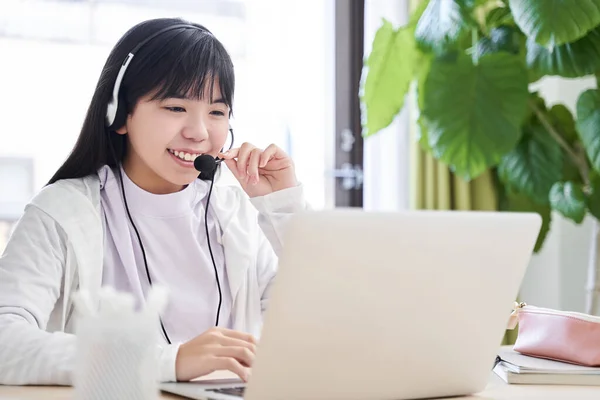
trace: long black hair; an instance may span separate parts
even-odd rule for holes
[[[125,156],[127,148],[126,135],[119,135],[114,131],[125,125],[127,116],[133,109],[141,97],[152,94],[152,100],[162,100],[167,98],[184,96],[199,99],[203,96],[205,87],[208,83],[211,95],[213,85],[217,78],[222,97],[232,111],[235,81],[232,61],[224,46],[203,26],[176,18],[160,18],[142,22],[131,28],[118,42],[110,53],[102,71],[86,115],[78,140],[67,159],[50,180],[48,185],[62,179],[79,178],[93,174],[104,165],[115,167],[115,156],[120,163]],[[118,112],[115,122],[110,127],[106,126],[106,111],[119,70],[130,51],[139,43],[160,30],[176,24],[193,25],[201,29],[175,29],[167,31],[157,36],[144,45],[133,58],[122,80],[119,93],[119,109],[125,108],[126,112]]]

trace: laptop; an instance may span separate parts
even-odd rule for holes
[[[245,386],[238,381],[211,381],[162,384],[161,390],[193,399],[245,400],[298,400],[411,399],[468,395],[482,391],[487,384],[512,308],[531,257],[541,223],[540,215],[532,213],[445,211],[371,212],[358,208],[306,212],[293,216],[286,230],[285,243],[264,324],[250,380]]]

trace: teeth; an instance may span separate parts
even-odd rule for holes
[[[185,161],[191,161],[195,160],[195,158],[199,156],[199,154],[195,154],[182,152],[174,150],[169,149],[169,151],[177,157]]]

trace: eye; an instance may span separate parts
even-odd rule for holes
[[[166,109],[173,112],[179,113],[187,111],[182,107],[178,107],[176,106],[174,107],[165,107],[165,109]]]
[[[211,115],[220,116],[225,116],[225,113],[221,111],[216,110],[211,112]]]

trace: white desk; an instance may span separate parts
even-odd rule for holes
[[[572,386],[544,386],[522,385],[509,385],[492,373],[489,384],[485,390],[473,396],[461,397],[452,399],[507,400],[574,400],[600,399],[600,386],[596,387]],[[0,400],[36,400],[40,399],[51,400],[68,400],[72,399],[72,388],[66,387],[22,387],[0,386]],[[162,394],[161,399],[180,400],[184,398],[178,396],[167,394]]]

